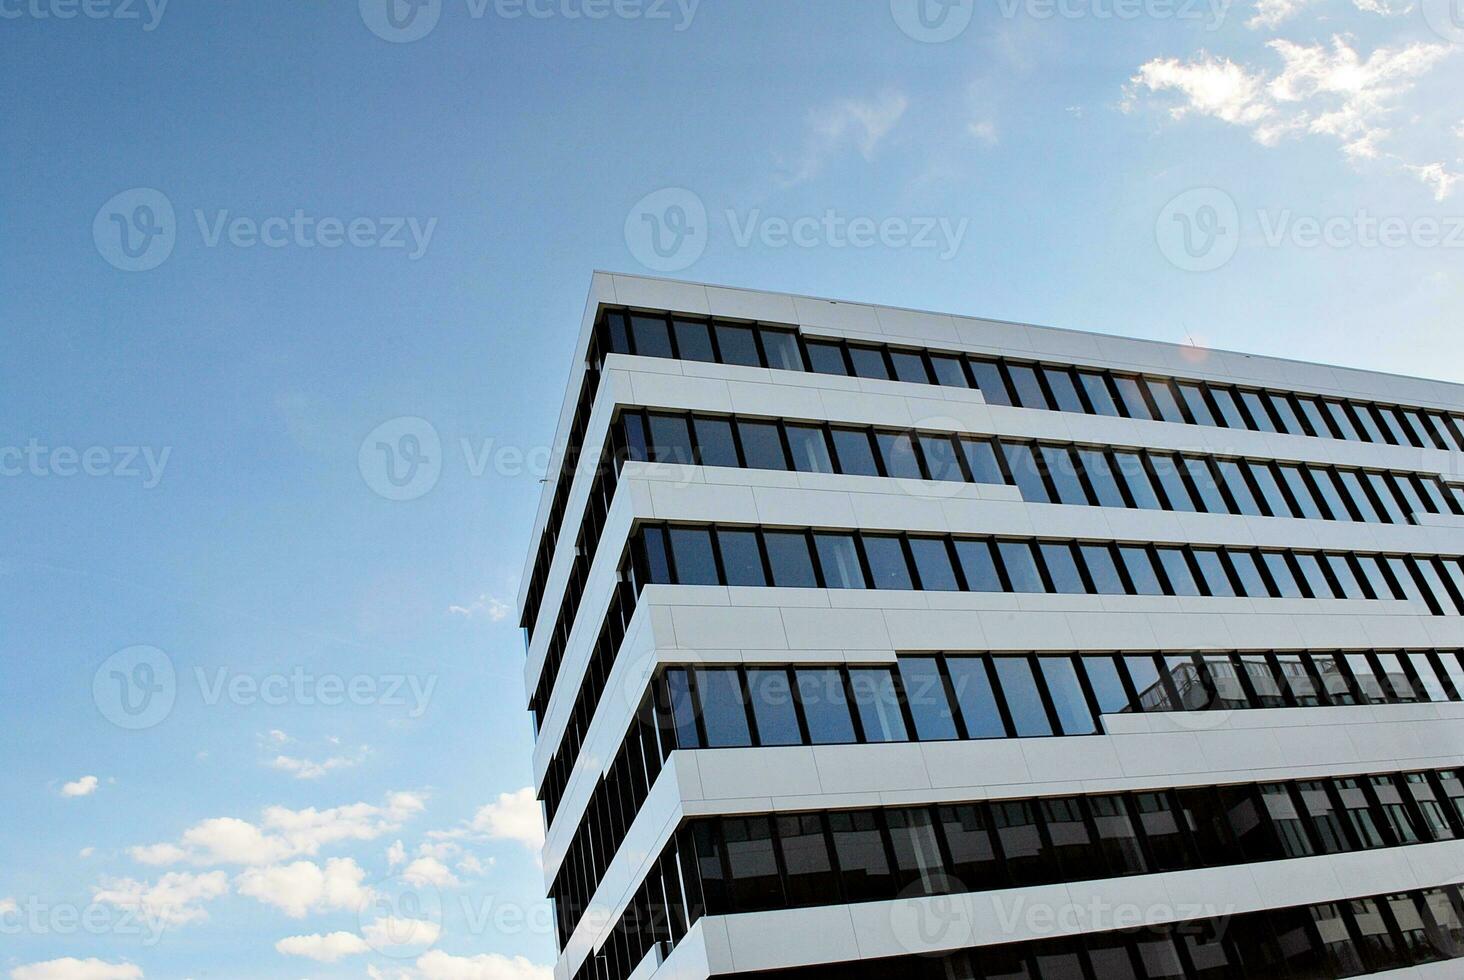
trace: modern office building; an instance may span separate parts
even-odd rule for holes
[[[558,980],[706,980],[711,977],[1172,978],[1464,977],[1464,666],[1464,386],[1355,370],[974,318],[628,276],[594,275],[519,599],[528,646],[526,686],[537,733],[534,772],[548,830],[542,861],[559,931]]]

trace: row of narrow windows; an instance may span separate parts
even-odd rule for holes
[[[907,980],[1334,980],[1464,957],[1464,899],[1453,885],[1311,905],[1164,924],[1140,929],[1116,930],[964,950],[943,956],[906,956],[783,970],[720,975],[713,980]]]
[[[1251,516],[1401,524],[1416,522],[1425,515],[1464,515],[1464,486],[1448,484],[1432,474],[1053,443],[930,432],[628,409],[612,428],[587,505],[559,615],[531,703],[537,725],[542,720],[613,493],[620,464],[629,460],[1018,486],[1024,501]]]
[[[1464,665],[1458,651],[1276,651],[1177,653],[902,654],[897,665],[669,667],[658,673],[605,774],[594,788],[550,891],[562,916],[586,907],[672,751],[680,749],[899,742],[1098,734],[1103,714],[1459,701],[1464,698]],[[574,930],[574,919],[560,923],[565,936]]]
[[[963,894],[1211,867],[1229,866],[1459,839],[1464,832],[1464,784],[1454,769],[1302,780],[933,805],[694,818],[681,824],[601,946],[576,975],[576,980],[624,980],[654,946],[673,947],[701,916]],[[1401,936],[1400,951],[1416,944],[1429,945],[1425,907],[1412,901],[1391,907],[1386,929],[1361,928],[1358,936]],[[1060,972],[1036,974],[1045,979],[1084,975]],[[1358,961],[1367,968],[1378,968],[1366,953]]]
[[[1260,549],[1231,546],[1127,544],[1082,541],[722,525],[642,524],[632,536],[632,554],[645,570],[640,579],[649,584],[760,586],[847,589],[1378,600],[1417,600],[1439,615],[1464,614],[1464,564],[1456,557]]]
[[[639,410],[625,411],[620,418],[630,460],[1017,486],[1025,501],[1220,514],[1406,524],[1423,515],[1464,515],[1464,486],[1447,485],[1434,474],[1361,470],[1349,467],[1052,443],[932,432]]]
[[[979,389],[989,404],[1300,435],[1421,448],[1464,450],[1464,414],[1223,384],[925,349],[806,338],[796,330],[679,316],[609,310],[601,314],[592,337],[567,444],[531,575],[522,625],[531,630],[538,614],[606,354],[619,353]]]
[[[822,530],[725,525],[642,524],[632,533],[619,583],[580,683],[560,745],[550,762],[541,794],[552,822],[643,584],[664,584],[1020,593],[1416,601],[1435,615],[1464,615],[1464,563],[1455,557],[1169,545]]]

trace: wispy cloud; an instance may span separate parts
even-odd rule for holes
[[[1335,139],[1346,157],[1354,161],[1387,158],[1429,185],[1441,199],[1454,189],[1450,175],[1406,158],[1390,148],[1395,142],[1394,121],[1403,100],[1415,90],[1419,80],[1453,52],[1451,45],[1422,43],[1377,48],[1364,58],[1347,36],[1334,36],[1330,45],[1297,43],[1279,38],[1266,45],[1282,62],[1278,71],[1249,67],[1227,58],[1202,52],[1193,59],[1157,58],[1142,65],[1126,89],[1125,109],[1132,109],[1143,96],[1173,97],[1167,112],[1176,121],[1192,115],[1207,116],[1248,130],[1261,145],[1276,146],[1286,139],[1311,135]]]
[[[448,612],[469,619],[481,617],[496,623],[508,618],[512,611],[512,604],[497,597],[484,593],[466,605],[456,604],[448,606]]]
[[[345,841],[369,841],[398,829],[405,821],[425,809],[423,798],[411,792],[391,793],[383,806],[362,802],[321,810],[313,808],[294,810],[280,806],[266,807],[258,824],[234,817],[221,817],[204,820],[185,831],[178,841],[133,847],[128,851],[134,859],[144,864],[163,865],[187,862],[202,866],[235,864],[253,866],[274,864],[294,857],[314,855],[324,846]]]
[[[19,966],[10,971],[10,980],[142,980],[144,974],[140,967],[130,963],[114,963],[94,958],[84,960],[66,957],[58,959]]]
[[[93,889],[93,901],[133,911],[148,921],[168,925],[180,925],[203,921],[209,917],[202,904],[228,894],[229,886],[227,877],[221,870],[202,874],[183,872],[169,872],[153,883],[127,878],[104,878]]]
[[[791,187],[816,177],[836,154],[852,147],[867,161],[872,160],[878,147],[903,117],[908,107],[908,100],[902,93],[887,91],[869,100],[845,99],[815,110],[809,114],[805,139],[801,151],[779,172],[778,181],[783,187]]]

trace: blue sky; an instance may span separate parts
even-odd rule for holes
[[[5,750],[0,778],[0,973],[16,980],[351,977],[540,979],[554,956],[542,896],[514,598],[591,269],[608,268],[1044,323],[1266,353],[1459,379],[1464,242],[1464,11],[1435,0],[1243,0],[1226,9],[1173,0],[992,0],[918,12],[905,0],[636,4],[439,0],[325,4],[0,0],[0,79],[5,85],[0,287],[0,653]],[[372,464],[375,442],[430,432],[424,483],[394,488]],[[412,906],[401,875],[426,885]],[[405,935],[392,917],[432,923]]]

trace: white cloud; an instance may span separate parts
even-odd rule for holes
[[[397,840],[388,847],[387,856],[389,867],[395,868],[406,861],[406,854],[404,845],[401,840]]]
[[[490,839],[511,840],[519,842],[535,853],[543,846],[544,836],[541,809],[531,787],[525,787],[515,792],[500,794],[497,800],[480,808],[475,815],[471,825],[473,830],[487,835]]]
[[[318,762],[308,759],[278,755],[269,764],[272,768],[293,774],[295,778],[305,780],[318,779],[337,769],[352,767],[361,761],[362,756],[352,757],[338,756],[328,758]]]
[[[267,739],[275,744],[280,745],[286,744],[293,741],[289,735],[283,731],[278,729],[272,729],[267,734]]]
[[[908,100],[902,93],[886,92],[875,98],[867,100],[845,99],[811,112],[808,119],[808,130],[802,151],[780,176],[780,183],[786,186],[796,185],[817,176],[831,157],[845,147],[852,145],[866,161],[871,160],[879,145],[902,118],[908,106]]]
[[[484,593],[467,605],[452,604],[448,608],[448,612],[469,619],[484,616],[491,622],[500,622],[507,618],[512,613],[512,606],[507,602],[497,597]]]
[[[448,867],[435,857],[423,856],[412,861],[402,873],[403,877],[428,883],[440,887],[456,887],[461,883]]]
[[[320,962],[334,963],[344,957],[369,952],[370,946],[361,937],[349,932],[339,931],[324,935],[316,934],[289,937],[279,940],[274,947],[281,954],[305,957]]]
[[[1394,143],[1393,120],[1400,105],[1425,75],[1453,51],[1448,44],[1414,43],[1399,47],[1379,47],[1364,58],[1345,36],[1334,36],[1330,46],[1274,39],[1266,46],[1281,59],[1280,71],[1247,68],[1231,60],[1203,53],[1189,62],[1173,58],[1156,58],[1142,65],[1126,90],[1125,108],[1132,108],[1140,94],[1177,96],[1168,113],[1176,120],[1192,115],[1208,116],[1250,130],[1255,141],[1272,147],[1286,138],[1310,134],[1335,139],[1348,159],[1363,160],[1387,156],[1408,170],[1417,167],[1384,148]],[[1417,174],[1440,192],[1439,174]],[[1446,192],[1452,185],[1445,180],[1442,189]]]
[[[146,864],[165,865],[186,860],[200,866],[231,864],[251,866],[271,865],[295,857],[316,855],[322,847],[344,841],[370,841],[400,828],[403,822],[425,809],[420,795],[402,792],[391,794],[383,807],[363,802],[322,810],[311,808],[296,811],[277,805],[264,809],[259,825],[234,817],[210,818],[186,830],[178,842],[132,847],[129,852],[134,859]]]
[[[169,872],[152,884],[129,878],[102,878],[93,889],[93,901],[135,911],[150,922],[164,925],[180,925],[207,920],[208,914],[201,904],[226,895],[229,889],[227,877],[221,870],[197,875],[185,872]]]
[[[989,120],[969,122],[967,129],[969,133],[980,141],[993,146],[998,143],[999,137],[995,123]]]
[[[496,954],[484,954],[468,957],[454,956],[439,950],[432,950],[418,957],[413,968],[388,973],[373,967],[368,967],[368,976],[376,980],[548,980],[554,975],[551,967],[537,965],[522,957],[509,958]]]
[[[1308,8],[1315,5],[1319,0],[1257,0],[1254,14],[1245,24],[1251,30],[1274,29],[1284,22],[1292,19]],[[1352,0],[1354,7],[1359,11],[1385,17],[1397,17],[1410,13],[1416,4],[1409,0]]]
[[[431,946],[441,937],[441,926],[431,920],[393,917],[382,917],[368,924],[363,930],[363,934],[372,947],[381,950],[413,946]]]
[[[92,775],[85,775],[75,781],[66,783],[61,787],[61,795],[65,797],[81,797],[88,796],[95,792],[99,784],[98,776]]]
[[[1432,190],[1437,201],[1442,201],[1451,196],[1456,187],[1464,180],[1464,173],[1449,171],[1442,162],[1423,165],[1404,164],[1404,169],[1413,174]]]
[[[93,958],[82,960],[68,957],[16,967],[10,971],[10,980],[140,980],[144,976],[141,968],[129,963],[112,963]]]
[[[352,910],[361,908],[371,897],[371,890],[363,884],[366,873],[352,858],[336,858],[328,861],[323,868],[311,861],[298,861],[288,865],[248,869],[235,877],[235,885],[239,893],[276,907],[292,918],[301,918],[311,911]]]
[[[81,849],[78,853],[78,857],[82,859],[90,858],[95,852],[95,847],[88,846]]]

